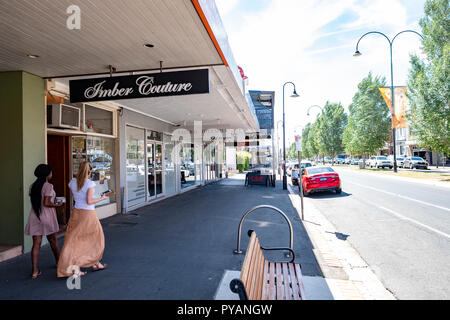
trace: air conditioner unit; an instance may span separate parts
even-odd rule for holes
[[[80,117],[81,109],[69,105],[63,104],[48,104],[47,107],[47,127],[62,128],[80,130]]]

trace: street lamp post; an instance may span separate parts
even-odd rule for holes
[[[286,190],[287,188],[287,184],[286,165],[286,160],[285,141],[285,101],[284,92],[286,84],[292,84],[294,88],[293,95],[292,93],[291,97],[297,97],[299,96],[296,91],[295,84],[292,82],[285,82],[283,86],[283,189]]]
[[[390,59],[391,81],[391,116],[394,120],[395,114],[395,102],[394,89],[393,70],[392,47],[394,41],[400,34],[408,32],[414,33],[418,35],[423,39],[423,36],[417,32],[412,30],[405,30],[396,34],[391,41],[385,34],[381,32],[375,31],[368,32],[361,36],[357,43],[356,48],[354,55],[356,57],[361,56],[361,52],[358,49],[359,43],[366,35],[373,34],[377,34],[381,35],[385,37],[389,43],[390,49]],[[394,159],[393,164],[394,172],[397,172],[396,153],[396,128],[392,119],[393,126],[392,124],[393,146],[393,155]]]
[[[278,168],[278,173],[281,177],[281,152],[280,141],[279,128],[279,124],[284,122],[281,120],[280,119],[277,123],[277,150]]]
[[[314,107],[317,107],[321,109],[322,112],[323,110],[323,108],[318,105],[313,105],[309,107],[307,111],[307,116],[311,115],[309,114],[309,110]]]

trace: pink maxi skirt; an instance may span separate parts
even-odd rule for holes
[[[91,267],[102,259],[105,245],[104,235],[102,227],[95,210],[89,210],[73,209],[72,213],[70,217],[65,235],[63,247],[61,251],[57,269],[57,277],[70,277],[73,273],[74,267],[83,268]]]

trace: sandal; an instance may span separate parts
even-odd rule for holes
[[[77,279],[79,277],[83,276],[87,274],[87,272],[80,271],[77,273],[75,273],[72,275],[73,279]]]
[[[43,273],[39,270],[38,271],[36,274],[32,273],[31,278],[34,279],[35,279]]]
[[[103,264],[99,262],[99,263],[96,264],[92,266],[93,271],[96,272],[94,271],[99,271],[103,270],[107,268],[107,264]],[[102,267],[99,266],[102,265]]]

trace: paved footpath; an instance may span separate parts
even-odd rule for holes
[[[304,224],[309,236],[315,247],[314,251],[324,276],[335,300],[396,300],[395,296],[387,290],[380,280],[377,275],[361,257],[359,253],[355,250],[347,240],[345,235],[337,231],[337,230],[315,206],[312,199],[304,197]],[[298,188],[288,184],[288,188],[291,194],[291,200],[300,213],[301,209],[300,199],[298,195]]]
[[[39,265],[44,274],[34,281],[29,278],[30,267],[30,254],[25,254],[0,264],[0,299],[147,299],[154,300],[167,299],[198,300],[227,299],[234,300],[239,298],[229,290],[229,280],[239,275],[244,256],[232,253],[237,244],[237,230],[241,218],[246,211],[257,205],[266,204],[280,208],[289,218],[293,227],[296,262],[301,263],[307,295],[307,299],[320,300],[347,299],[393,299],[356,253],[342,243],[332,227],[309,202],[305,201],[305,222],[300,221],[299,196],[282,189],[278,180],[276,188],[257,186],[244,187],[242,174],[208,185],[134,211],[130,214],[118,215],[102,220],[106,241],[106,248],[103,261],[108,263],[108,269],[100,272],[90,272],[82,278],[80,290],[68,290],[65,279],[57,279],[53,258],[48,244],[42,247]],[[264,247],[287,246],[289,242],[289,229],[284,219],[270,210],[262,209],[252,213],[243,224],[241,248],[245,250],[248,244],[247,229],[255,229]],[[63,238],[59,238],[60,248]],[[267,257],[276,259],[281,257]]]
[[[229,179],[221,182],[208,185],[139,209],[127,215],[118,215],[102,220],[106,241],[106,246],[103,261],[108,263],[108,269],[100,272],[90,272],[81,279],[81,290],[68,290],[66,284],[66,279],[56,279],[56,270],[49,246],[43,246],[40,258],[40,269],[44,272],[36,281],[29,278],[31,266],[29,253],[4,262],[0,264],[0,299],[165,299],[210,300],[215,299],[218,288],[226,270],[239,271],[242,265],[244,255],[236,255],[232,252],[236,247],[238,224],[244,212],[257,205],[266,204],[276,206],[285,212],[291,221],[294,229],[294,248],[298,262],[302,263],[304,276],[321,277],[322,273],[314,255],[313,246],[289,198],[289,193],[281,188],[280,182],[276,188],[257,186],[245,187],[243,179]],[[243,225],[242,248],[246,248],[248,242],[247,229],[255,229],[265,246],[285,246],[289,244],[288,226],[281,216],[275,215],[272,211],[260,210],[251,214]],[[59,238],[60,248],[63,239]]]

